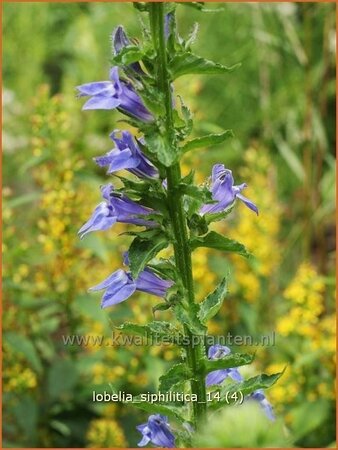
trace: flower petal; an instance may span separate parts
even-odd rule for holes
[[[85,110],[90,110],[99,109],[108,110],[113,109],[117,107],[121,104],[121,100],[118,98],[112,96],[102,95],[96,95],[91,98],[83,105],[82,109]]]
[[[128,282],[129,279],[127,274],[121,269],[119,269],[111,274],[104,280],[98,284],[93,287],[90,288],[89,291],[96,291],[108,288],[110,285],[118,283],[122,283],[123,285]]]
[[[208,374],[206,378],[206,386],[208,386],[220,384],[227,378],[228,374],[228,370],[226,369],[221,369],[223,370],[219,370],[213,371],[209,373]]]
[[[156,296],[163,297],[166,293],[167,289],[168,289],[173,285],[173,281],[169,280],[164,280],[159,277],[153,273],[150,269],[147,268],[143,271],[142,271],[136,281],[136,286],[137,290],[145,292]]]
[[[122,283],[118,283],[110,286],[106,291],[102,298],[101,308],[104,308],[115,305],[124,301],[130,297],[134,293],[136,289],[136,285],[132,280],[128,278],[128,282],[122,286]]]
[[[102,231],[110,228],[118,219],[114,216],[110,216],[108,207],[106,203],[102,201],[95,209],[92,215],[88,221],[82,226],[78,232],[81,239],[87,234],[94,231]]]
[[[105,95],[110,95],[114,94],[114,90],[111,82],[109,81],[101,81],[99,82],[92,82],[77,86],[76,88],[79,92],[80,97],[81,96],[87,96],[100,95],[98,94]]]
[[[230,376],[234,381],[238,381],[239,382],[243,381],[243,378],[239,371],[237,369],[231,368],[232,369],[228,369],[228,376]]]
[[[237,196],[236,197],[240,199],[247,207],[253,211],[258,215],[259,214],[257,206],[247,198],[241,194],[237,194]]]
[[[211,346],[208,351],[208,358],[211,359],[218,359],[223,357],[231,353],[231,351],[229,347],[220,345],[221,344],[218,344]]]

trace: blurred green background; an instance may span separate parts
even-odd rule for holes
[[[123,23],[130,36],[141,38],[142,22],[132,4],[106,3],[4,3],[3,8],[3,102],[4,120],[3,143],[4,296],[3,427],[4,447],[135,447],[140,437],[134,426],[145,421],[147,415],[126,405],[92,403],[92,391],[110,391],[110,386],[131,393],[155,391],[158,376],[179,356],[175,348],[99,346],[91,339],[81,345],[64,345],[65,336],[105,337],[108,343],[112,325],[118,325],[126,319],[144,324],[150,317],[156,298],[138,294],[107,312],[99,309],[99,296],[87,294],[87,289],[121,265],[121,253],[127,249],[128,237],[115,239],[124,226],[79,240],[76,233],[100,199],[98,186],[108,180],[91,159],[112,148],[108,133],[121,126],[117,112],[82,112],[73,87],[81,83],[107,79],[111,49],[110,35],[115,26]],[[259,218],[239,204],[230,219],[217,225],[218,229],[246,244],[257,258],[250,262],[204,250],[196,253],[194,268],[198,299],[203,298],[223,274],[230,271],[232,279],[229,296],[209,330],[210,334],[250,335],[255,338],[275,332],[275,345],[238,350],[257,351],[255,364],[242,373],[248,377],[261,371],[273,373],[288,365],[283,378],[266,393],[297,447],[327,447],[335,440],[334,382],[335,372],[335,328],[334,277],[335,255],[335,4],[326,3],[228,4],[212,3],[205,14],[189,6],[178,5],[179,32],[185,36],[197,21],[200,25],[194,52],[227,65],[243,62],[241,68],[226,76],[185,76],[174,85],[195,114],[195,136],[231,128],[237,137],[219,147],[209,148],[186,158],[183,169],[198,168],[197,179],[203,183],[215,161],[232,168],[236,183],[248,182],[247,196],[260,207]],[[219,446],[237,446],[221,435]],[[260,446],[254,435],[252,446]]]

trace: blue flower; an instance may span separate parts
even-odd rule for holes
[[[223,369],[213,371],[208,374],[206,378],[206,385],[209,386],[213,385],[220,384],[228,377],[229,377],[236,381],[242,381],[243,379],[241,375],[237,369],[233,368]],[[218,344],[210,347],[208,353],[208,358],[212,360],[222,359],[225,356],[231,353],[231,351],[228,347],[219,345]]]
[[[217,164],[213,166],[212,173],[211,191],[213,200],[218,202],[211,204],[205,204],[200,210],[201,214],[222,212],[232,205],[236,198],[240,199],[246,206],[258,214],[258,209],[256,205],[240,193],[247,185],[244,183],[240,185],[234,185],[234,181],[231,170],[225,168],[223,164]]]
[[[110,72],[110,81],[93,82],[81,85],[77,87],[80,97],[85,96],[89,96],[91,97],[84,105],[82,109],[86,110],[99,109],[103,109],[108,110],[116,108],[127,115],[131,116],[144,122],[149,122],[154,120],[153,116],[145,106],[143,102],[130,83],[124,80],[119,80],[118,67],[113,67]]]
[[[155,445],[160,447],[169,448],[175,448],[175,438],[170,429],[170,426],[167,417],[159,414],[149,416],[147,423],[137,426],[137,430],[141,432],[143,436],[141,440],[138,444],[138,446],[145,446],[150,442]]]
[[[102,282],[89,289],[89,291],[93,291],[106,290],[102,298],[101,307],[104,308],[112,306],[122,302],[129,298],[136,290],[160,297],[164,297],[168,289],[173,285],[173,281],[169,280],[165,280],[159,277],[149,268],[145,268],[139,275],[138,278],[134,279],[129,272],[119,269],[111,274]]]
[[[158,171],[141,151],[130,132],[126,131],[122,131],[120,139],[118,136],[119,130],[115,130],[109,135],[115,144],[115,148],[110,151],[106,154],[102,156],[94,158],[95,162],[101,167],[108,166],[108,174],[124,169],[140,177],[158,177]]]
[[[223,369],[214,371],[209,373],[206,378],[206,384],[207,386],[220,384],[228,377],[232,378],[235,381],[239,382],[243,381],[243,378],[237,369],[233,368]],[[247,400],[253,400],[258,401],[261,406],[269,419],[274,421],[275,417],[272,406],[267,399],[262,389],[260,389],[253,392],[244,399]],[[214,345],[209,348],[208,354],[208,358],[212,360],[220,359],[227,355],[231,353],[231,351],[228,347],[219,345]]]
[[[152,209],[144,207],[129,199],[126,195],[115,192],[112,184],[109,184],[101,186],[101,191],[104,201],[99,204],[95,209],[90,218],[81,228],[78,233],[79,233],[81,239],[88,233],[95,231],[107,230],[108,229],[117,222],[139,225],[140,226],[152,227],[157,225],[154,221],[149,221],[137,216],[144,215],[148,215],[155,212]]]
[[[258,389],[252,393],[247,397],[247,399],[251,399],[259,402],[259,403],[263,409],[267,417],[271,420],[275,420],[275,416],[273,411],[273,407],[267,399],[262,389]]]

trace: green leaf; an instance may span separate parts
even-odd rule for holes
[[[215,360],[211,360],[205,359],[204,364],[206,374],[212,371],[237,367],[244,365],[250,364],[254,359],[254,355],[248,354],[232,353],[227,355],[220,359]],[[240,388],[236,390],[241,390]]]
[[[168,303],[160,303],[156,305],[152,308],[153,315],[155,316],[156,311],[164,311],[170,309],[171,305]]]
[[[140,48],[136,46],[131,45],[125,47],[121,49],[119,53],[112,59],[112,63],[115,65],[122,66],[126,66],[138,61],[142,59],[144,55]]]
[[[192,378],[192,374],[186,363],[180,363],[171,367],[165,374],[160,377],[159,382],[160,382],[159,387],[159,391],[166,392],[170,390],[171,388],[179,383],[186,381]]]
[[[134,398],[132,404],[138,408],[150,413],[155,414],[161,414],[175,419],[182,423],[186,422],[186,419],[182,416],[183,410],[182,412],[182,407],[170,405],[168,403],[162,404],[164,403],[152,403],[148,401],[143,401],[142,398],[142,394]],[[127,403],[130,404],[130,402]]]
[[[207,330],[206,326],[202,324],[198,316],[199,310],[199,304],[191,304],[187,310],[181,302],[174,306],[174,310],[177,320],[188,327],[191,332],[196,335],[204,335]]]
[[[269,375],[265,374],[261,374],[239,383],[235,383],[225,389],[230,392],[241,391],[244,396],[246,396],[259,389],[266,389],[270,387],[276,383],[278,379],[282,376],[285,371],[285,369],[281,372]]]
[[[50,396],[54,399],[64,395],[69,395],[69,396],[73,394],[73,389],[78,379],[78,373],[75,366],[74,362],[68,359],[59,359],[54,362],[48,373],[47,381],[48,387],[48,392]]]
[[[181,148],[181,155],[191,150],[198,148],[211,146],[223,143],[227,139],[234,136],[232,130],[227,130],[222,133],[218,134],[212,134],[197,138],[191,140],[185,143]]]
[[[253,392],[259,389],[266,389],[270,387],[277,382],[277,380],[281,377],[285,370],[285,368],[282,372],[270,375],[263,374],[253,377],[241,382],[233,383],[229,386],[229,385],[224,386],[221,391],[221,399],[213,404],[209,404],[211,409],[218,409],[227,403],[226,398],[222,396],[222,394],[227,395],[240,391],[244,397],[249,395]]]
[[[162,339],[168,343],[172,343],[176,342],[180,340],[180,334],[178,331],[171,323],[162,321],[154,321],[145,325],[141,325],[128,322],[126,322],[123,324],[114,328],[124,333],[141,336],[147,339],[153,339],[158,340]]]
[[[200,304],[199,317],[202,323],[205,323],[217,313],[221,307],[224,298],[227,292],[227,281],[225,277],[213,292],[206,297],[204,301]]]
[[[214,231],[210,231],[206,236],[200,237],[195,237],[191,239],[190,244],[193,250],[199,247],[203,247],[212,248],[229,252],[233,252],[238,254],[244,257],[249,258],[251,255],[247,250],[244,245],[234,240],[225,237],[221,235]]]
[[[241,65],[239,64],[234,65],[229,67],[223,65],[203,58],[193,54],[189,52],[185,52],[187,53],[176,54],[172,59],[169,64],[169,70],[171,74],[173,80],[174,80],[183,75],[188,74],[222,74],[231,72]]]
[[[183,194],[199,200],[203,203],[210,202],[212,202],[212,193],[205,187],[199,187],[199,186],[180,183],[178,187],[181,193]]]
[[[22,354],[30,364],[34,370],[38,372],[42,372],[42,365],[37,351],[33,344],[28,337],[18,334],[14,332],[9,332],[4,335],[4,342],[13,350],[18,353]]]
[[[153,133],[145,135],[145,139],[146,145],[150,153],[154,155],[158,160],[161,163],[166,167],[170,167],[175,161],[177,157],[174,147],[169,144],[166,137],[161,135],[158,133]]]
[[[163,234],[159,234],[156,236],[154,236],[150,239],[143,239],[138,236],[134,239],[129,249],[128,255],[129,259],[129,264],[132,276],[135,280],[139,276],[140,272],[144,269],[148,261],[149,261],[157,255],[157,253],[168,246],[168,240]]]

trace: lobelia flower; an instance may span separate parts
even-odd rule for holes
[[[205,204],[200,210],[201,214],[222,212],[232,205],[236,198],[240,199],[244,204],[258,215],[258,209],[256,205],[240,193],[247,186],[246,182],[240,185],[234,185],[234,181],[231,170],[225,168],[223,164],[217,164],[213,166],[212,173],[212,181],[211,186],[212,198],[218,203],[210,204]]]
[[[130,41],[125,32],[123,26],[120,25],[114,30],[112,34],[112,38],[114,54],[115,56],[120,53],[122,49],[129,45],[130,45]],[[128,67],[129,67],[134,71],[139,74],[144,74],[144,72],[138,62],[133,62],[135,63],[131,63]]]
[[[273,421],[275,420],[275,416],[273,411],[273,407],[267,399],[262,389],[258,389],[249,395],[247,398],[249,400],[251,399],[259,402],[265,413],[268,418]]]
[[[167,417],[159,414],[149,416],[147,423],[137,426],[137,430],[141,432],[143,436],[141,440],[138,444],[138,446],[145,446],[150,442],[157,446],[167,448],[175,448],[175,438],[170,429],[170,426]]]
[[[146,267],[135,280],[130,273],[120,269],[114,272],[103,281],[97,285],[89,289],[89,291],[97,291],[105,289],[106,290],[102,298],[101,307],[104,308],[120,303],[129,298],[136,290],[148,293],[160,297],[164,297],[167,290],[173,285],[173,281],[169,280],[165,280],[157,276],[151,269]],[[128,254],[125,254],[123,263],[128,264]]]
[[[110,81],[93,82],[77,86],[77,90],[79,91],[79,97],[88,96],[92,97],[84,104],[82,109],[87,110],[101,109],[108,110],[116,108],[127,115],[131,116],[144,122],[149,122],[154,120],[153,116],[145,106],[143,102],[130,83],[119,79],[118,67],[113,67],[110,71]]]
[[[119,130],[115,130],[109,135],[115,144],[115,148],[110,151],[105,155],[94,158],[95,162],[101,167],[108,166],[108,174],[112,173],[119,170],[125,169],[141,178],[146,177],[158,177],[158,171],[141,151],[137,143],[130,132],[126,131],[122,131],[120,139],[118,136]]]
[[[236,381],[242,381],[243,379],[241,375],[237,369],[233,368],[223,369],[213,371],[209,373],[206,378],[206,385],[209,386],[213,385],[220,384],[228,377],[229,377]],[[210,347],[208,351],[208,359],[215,360],[220,359],[227,355],[231,353],[231,351],[228,347],[219,345],[218,344]]]
[[[217,384],[221,384],[227,377],[231,377],[235,381],[239,382],[243,381],[243,378],[237,369],[233,368],[223,369],[214,371],[209,373],[206,378],[206,385],[208,386]],[[246,401],[249,400],[253,400],[258,401],[261,406],[269,419],[271,420],[275,420],[275,415],[274,415],[272,406],[267,399],[262,389],[260,389],[255,391],[246,397]],[[223,357],[231,353],[231,351],[228,347],[219,345],[214,345],[209,348],[208,355],[208,359],[218,359]]]
[[[96,207],[89,220],[80,228],[79,233],[81,239],[87,234],[94,231],[99,231],[108,229],[117,222],[121,222],[131,224],[149,227],[153,227],[157,225],[155,221],[146,220],[137,216],[142,215],[148,215],[155,212],[152,209],[142,206],[131,200],[125,195],[114,191],[114,188],[112,184],[109,184],[101,186],[101,191],[104,201],[102,202]]]

